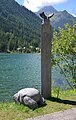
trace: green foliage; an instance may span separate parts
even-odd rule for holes
[[[53,47],[52,52],[53,54],[52,61],[54,65],[58,65],[58,66],[60,69],[62,73],[62,75],[63,73],[68,83],[71,87],[76,87],[76,22],[74,22],[73,26],[68,26],[70,25],[66,24],[64,29],[59,28],[59,32],[55,32],[54,35],[54,37],[52,45]],[[71,82],[70,80],[71,78]]]
[[[24,7],[18,4],[16,1],[12,0],[0,0],[0,50],[1,52],[16,51],[18,47],[19,48],[23,48],[22,49],[25,47],[26,47],[25,53],[26,52],[28,51],[27,48],[28,47],[28,50],[29,48],[30,44],[31,45],[36,48],[37,47],[39,47],[40,41],[40,23],[41,21],[39,17],[32,12],[28,10]],[[24,50],[21,51],[23,51],[24,53]],[[30,51],[32,50],[29,50],[29,52]]]
[[[56,97],[59,98],[60,91],[60,87],[55,87],[53,90],[54,94],[56,94]]]

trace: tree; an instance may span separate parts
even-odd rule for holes
[[[76,89],[76,22],[74,22],[73,26],[68,26],[70,25],[66,24],[64,29],[59,28],[59,32],[54,32],[54,36],[52,46],[53,46],[52,48],[53,58],[52,56],[52,61],[54,65],[58,65],[58,66],[61,70],[61,71],[64,75],[68,83],[72,88],[75,87]]]
[[[15,37],[13,33],[11,33],[10,36],[8,43],[8,50],[13,51],[11,50],[16,50],[18,46],[17,43],[18,45],[18,41],[16,35]]]

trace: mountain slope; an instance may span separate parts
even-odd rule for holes
[[[20,5],[14,0],[0,0],[0,29],[1,27],[0,32],[0,51],[6,51],[6,49],[12,50],[16,50],[19,47],[25,47],[27,43],[27,47],[29,47],[29,44],[36,46],[39,46],[40,36],[40,21],[41,21],[39,17],[32,12],[27,9],[24,7]],[[5,37],[5,38],[2,37],[4,33]],[[5,45],[6,43],[6,47]]]
[[[57,11],[54,7],[50,6],[46,6],[42,8],[36,13],[39,17],[39,13],[40,13],[44,11],[46,15],[49,15],[50,13],[54,13],[54,15],[51,19],[50,22],[51,20],[51,26],[52,24],[53,28],[58,29],[58,27],[59,27],[63,28],[64,26],[64,24],[69,23],[70,26],[75,20],[76,22],[76,17],[74,17],[65,10],[63,11]]]
[[[58,12],[54,7],[50,6],[46,6],[42,7],[38,12],[35,13],[38,15],[44,11],[46,15],[50,14],[51,13],[57,13]]]
[[[14,0],[0,0],[0,52],[15,51],[18,49],[16,48],[21,48],[21,52],[30,52],[32,51],[30,50],[35,51],[37,46],[38,48],[40,44],[40,26],[41,20],[38,15],[40,15],[38,14],[44,11],[47,14],[51,13],[55,13],[55,14],[51,19],[51,23],[54,28],[58,29],[59,25],[60,27],[64,27],[64,24],[68,22],[70,24],[72,24],[76,19],[76,18],[71,15],[66,11],[58,11],[51,6],[46,6],[38,11],[38,12],[37,15],[27,9],[24,7],[20,5]]]
[[[67,24],[72,25],[75,20],[76,22],[76,18],[74,17],[65,10],[63,11],[58,12],[54,15],[55,16],[51,18],[51,24],[52,24],[54,28],[58,29],[58,27],[59,27],[63,28],[66,23],[69,23]]]

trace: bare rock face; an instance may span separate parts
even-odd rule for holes
[[[42,105],[44,102],[44,98],[43,98],[38,90],[34,88],[26,88],[22,89],[16,93],[13,97],[14,101],[19,104],[24,104],[33,109],[38,107],[38,105]]]

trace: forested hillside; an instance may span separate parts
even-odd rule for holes
[[[51,25],[54,27],[52,28],[58,29],[59,25],[62,29],[63,28],[65,23],[73,24],[74,21],[76,21],[76,17],[74,17],[66,11],[58,11],[54,8],[51,6],[46,6],[43,8],[42,8],[35,14],[24,7],[20,5],[14,0],[0,0],[0,52],[16,52],[14,51],[23,52],[37,52],[41,49],[39,49],[40,45],[40,28],[41,20],[38,15],[42,12],[44,11],[46,15],[47,14],[52,13],[52,11],[55,15],[51,18]]]
[[[35,51],[35,48],[38,47],[39,47],[40,41],[40,21],[41,21],[39,17],[32,12],[28,10],[24,7],[20,5],[14,0],[0,0],[0,52],[7,52],[19,50],[21,49],[21,52],[23,48],[24,52],[31,52],[31,49]]]

